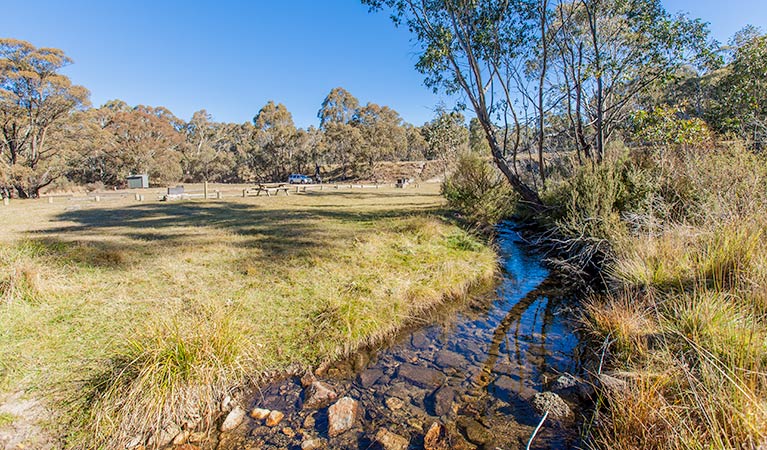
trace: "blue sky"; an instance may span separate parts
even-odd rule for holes
[[[143,104],[167,107],[182,119],[189,119],[194,111],[205,108],[218,121],[241,122],[250,120],[269,99],[284,103],[292,113],[298,126],[317,125],[316,113],[324,97],[333,87],[342,86],[360,99],[393,107],[409,122],[419,125],[433,117],[435,107],[440,101],[452,106],[449,98],[432,94],[414,68],[416,53],[407,31],[393,26],[386,14],[371,14],[357,0],[203,1],[66,1],[38,0],[34,2],[3,0],[0,17],[0,36],[27,40],[35,45],[62,48],[76,63],[65,70],[73,81],[90,89],[94,106],[117,97],[132,105]],[[663,0],[669,11],[686,11],[709,22],[715,38],[724,41],[748,22],[767,29],[767,0],[716,1],[710,0]]]

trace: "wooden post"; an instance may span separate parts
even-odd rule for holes
[[[222,200],[222,192],[218,191],[216,191],[216,198],[220,200],[221,198]]]
[[[134,198],[136,201],[140,201],[141,200],[140,197],[141,197],[140,194],[136,193],[134,194]]]
[[[204,181],[204,199],[207,199],[208,197],[208,182],[206,181]]]
[[[10,201],[9,198],[3,198],[3,205],[5,206],[9,206]]]
[[[247,193],[247,189],[243,189],[242,193],[242,197],[245,198]]]
[[[142,202],[143,202],[145,197],[144,196],[143,194],[139,194],[138,196],[138,200]]]
[[[54,200],[53,197],[48,197],[47,200],[48,203],[51,204],[55,201]]]
[[[95,202],[100,202],[100,198],[99,196],[95,196],[94,199]]]

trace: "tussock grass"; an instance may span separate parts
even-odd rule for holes
[[[593,428],[590,445],[594,448],[660,448],[664,449],[761,448],[767,445],[767,296],[767,239],[764,232],[767,221],[767,182],[764,159],[738,148],[704,154],[663,154],[655,161],[643,161],[650,171],[671,176],[657,181],[655,210],[634,211],[656,226],[635,229],[612,241],[613,259],[607,270],[613,292],[591,300],[584,310],[584,324],[598,342],[606,342],[607,368],[629,374],[627,389],[602,391],[605,407],[598,410],[601,426]],[[632,230],[633,223],[626,222],[626,231]]]
[[[436,186],[426,185],[419,189],[319,192],[296,196],[173,203],[101,202],[74,211],[37,202],[17,202],[0,212],[12,232],[0,238],[0,259],[8,267],[31,268],[14,276],[14,286],[34,286],[34,301],[21,298],[14,287],[13,301],[3,301],[0,313],[0,389],[33,390],[43,395],[60,411],[69,448],[120,448],[135,436],[151,446],[148,437],[174,425],[203,428],[210,425],[220,402],[235,387],[290,368],[313,366],[392,336],[408,323],[422,319],[440,303],[495,275],[496,256],[488,246],[442,218],[443,201]]]

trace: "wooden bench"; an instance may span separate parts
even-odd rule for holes
[[[243,197],[254,194],[259,197],[263,191],[269,197],[273,194],[276,196],[281,191],[285,193],[285,195],[289,195],[289,186],[283,184],[273,185],[259,184],[257,186],[243,190]]]

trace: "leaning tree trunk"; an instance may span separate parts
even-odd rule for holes
[[[542,208],[543,204],[537,192],[522,181],[519,177],[509,166],[503,155],[503,152],[497,140],[494,132],[492,128],[492,124],[487,114],[486,110],[476,110],[478,119],[484,130],[488,141],[495,164],[501,171],[512,187],[520,196],[522,200],[532,208],[538,210]]]

